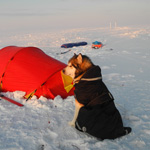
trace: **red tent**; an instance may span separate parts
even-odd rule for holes
[[[71,82],[73,81],[67,77],[67,80],[66,77],[61,71],[66,65],[63,63],[47,55],[41,50],[39,48],[33,47],[23,47],[9,46],[0,50],[0,91],[6,92],[7,91],[15,91],[17,90],[26,92],[26,98],[30,98],[34,94],[39,97],[42,95],[48,98],[54,99],[56,95],[60,95],[63,99],[70,95],[73,95],[73,91]],[[67,87],[66,91],[64,86],[65,86]],[[68,88],[69,86],[69,90],[67,90]]]

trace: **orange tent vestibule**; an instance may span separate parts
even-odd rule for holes
[[[29,98],[35,95],[39,97],[42,95],[48,98],[54,99],[57,95],[59,95],[63,98],[65,98],[74,94],[73,91],[74,90],[71,79],[68,80],[67,84],[64,83],[65,80],[63,79],[65,75],[61,75],[63,74],[61,70],[67,65],[47,55],[41,50],[39,48],[33,47],[25,47],[9,46],[0,50],[0,91],[4,92],[8,91],[12,92],[17,90],[26,92],[26,98]],[[69,89],[68,91],[67,87],[68,85]],[[65,85],[66,87],[63,86]]]

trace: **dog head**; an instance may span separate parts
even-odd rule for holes
[[[93,66],[93,64],[89,57],[85,56],[87,55],[82,55],[81,53],[77,55],[75,53],[74,55],[68,62],[68,66],[63,70],[64,74],[68,75],[74,79],[86,72],[87,70]]]

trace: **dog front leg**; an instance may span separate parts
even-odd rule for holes
[[[78,115],[80,108],[84,106],[85,105],[81,104],[75,99],[75,110],[73,119],[70,123],[69,121],[69,125],[75,127],[75,122],[78,116]]]

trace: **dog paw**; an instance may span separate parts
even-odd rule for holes
[[[70,124],[68,125],[75,127],[75,123],[72,121],[67,123]]]

